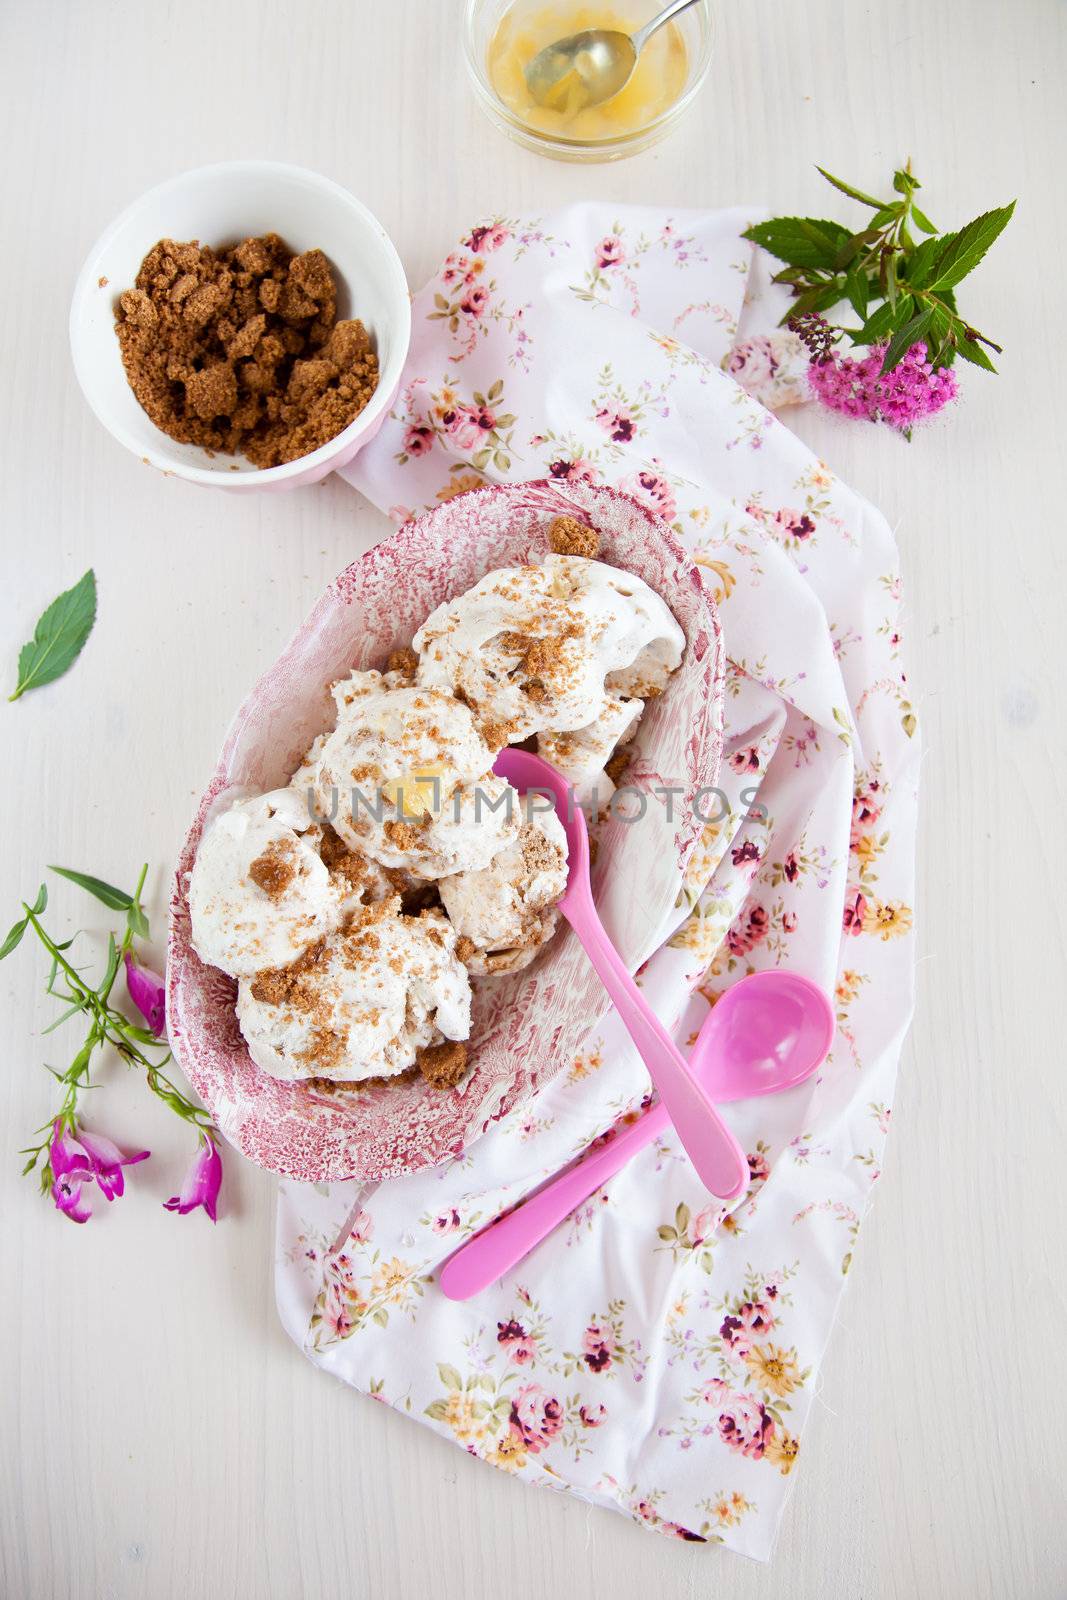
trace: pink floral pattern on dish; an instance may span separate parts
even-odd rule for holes
[[[201,963],[191,947],[186,883],[205,824],[213,809],[239,790],[264,790],[284,781],[317,731],[331,723],[327,684],[350,668],[377,665],[413,634],[435,605],[472,585],[490,568],[534,558],[547,550],[547,525],[553,516],[569,511],[601,529],[603,558],[639,575],[668,600],[689,641],[682,667],[642,721],[630,781],[644,785],[649,799],[640,821],[610,818],[602,828],[595,880],[601,914],[632,968],[648,956],[657,925],[672,907],[701,828],[690,802],[699,789],[716,781],[721,750],[723,656],[719,624],[710,596],[667,526],[648,509],[614,490],[543,482],[496,488],[458,498],[404,527],[340,574],[279,659],[239,710],[180,857],[171,904],[168,974],[168,1024],[177,1059],[231,1141],[258,1165],[306,1181],[395,1177],[454,1155],[570,1063],[589,1027],[607,1008],[606,998],[574,935],[564,926],[541,958],[523,973],[480,987],[474,1001],[470,1080],[446,1093],[409,1080],[330,1092],[271,1079],[252,1063],[235,1021],[233,981]],[[672,807],[654,795],[664,781],[682,790]]]

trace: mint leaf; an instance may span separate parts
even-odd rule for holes
[[[850,230],[834,221],[808,218],[784,217],[755,224],[741,236],[757,244],[788,265],[800,267],[833,269],[838,254],[851,237]]]
[[[984,213],[953,235],[947,237],[944,249],[937,262],[936,275],[929,287],[936,290],[954,287],[977,266],[1010,220],[1014,210],[1014,200],[1010,205]]]
[[[870,196],[830,174],[827,170],[816,164],[816,169],[828,182],[842,193],[855,200],[876,210],[882,209],[884,202]]]
[[[96,613],[96,582],[93,570],[89,569],[78,583],[60,595],[48,606],[37,623],[32,641],[23,646],[19,656],[17,686],[8,699],[13,702],[29,689],[43,686],[65,673],[80,653],[94,624]]]
[[[98,878],[72,870],[51,865],[50,870],[81,887],[111,909],[118,910],[128,910],[133,904],[133,897]]]

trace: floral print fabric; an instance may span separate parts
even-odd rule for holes
[[[665,213],[584,205],[541,219],[490,218],[464,237],[414,303],[414,339],[401,391],[385,428],[344,475],[400,520],[482,482],[540,477],[613,483],[660,511],[691,550],[720,606],[729,659],[724,770],[679,900],[639,981],[685,1049],[715,997],[744,974],[781,963],[821,981],[836,997],[838,1036],[826,1066],[805,1087],[724,1108],[749,1156],[750,1188],[727,1211],[701,1188],[673,1134],[647,1148],[499,1284],[464,1305],[448,1302],[434,1285],[437,1268],[458,1244],[648,1103],[649,1077],[611,1014],[564,1073],[448,1165],[375,1188],[282,1186],[278,1224],[278,1301],[287,1330],[318,1365],[440,1432],[494,1467],[623,1512],[671,1538],[714,1541],[766,1560],[791,1483],[817,1372],[884,1150],[898,1056],[911,1010],[913,867],[918,765],[915,714],[900,662],[900,576],[886,521],[839,481],[746,388],[780,405],[803,396],[797,351],[774,330],[781,307],[740,235],[755,213]]]

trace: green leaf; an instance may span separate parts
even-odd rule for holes
[[[855,266],[846,276],[845,289],[847,299],[861,321],[866,319],[869,294],[869,281],[866,271]]]
[[[953,236],[948,236],[945,248],[938,260],[935,277],[929,286],[935,290],[954,287],[977,266],[1010,220],[1014,210],[1014,200],[1010,205],[987,212],[975,219]]]
[[[932,308],[926,307],[907,322],[894,335],[886,351],[881,370],[882,374],[888,373],[898,365],[912,344],[921,339],[931,321],[933,314]]]
[[[439,1363],[437,1368],[439,1379],[446,1389],[453,1391],[462,1391],[462,1377],[456,1368],[446,1363]]]
[[[937,271],[937,266],[947,242],[956,239],[955,233],[944,236],[923,240],[905,258],[902,275],[907,282],[917,287],[925,287]]]
[[[898,170],[894,173],[893,186],[895,191],[905,196],[910,195],[913,190],[921,186],[910,173],[904,170]]]
[[[150,928],[149,921],[142,908],[134,902],[127,910],[127,924],[130,932],[133,936],[144,939],[148,938],[150,934]]]
[[[975,339],[968,339],[965,335],[957,341],[955,348],[961,358],[985,370],[996,373],[997,369],[979,341]]]
[[[830,174],[827,170],[816,164],[816,170],[833,186],[841,192],[851,198],[876,210],[883,208],[883,202],[868,195]]]
[[[12,926],[0,947],[0,961],[8,955],[19,945],[28,925],[28,917],[23,917]]]
[[[17,685],[9,700],[16,700],[29,689],[40,687],[54,680],[66,672],[81,651],[93,626],[96,614],[96,582],[93,570],[89,569],[76,585],[58,596],[46,609],[37,623],[32,641],[23,646],[19,656]]]
[[[690,1219],[690,1211],[688,1206],[684,1203],[679,1203],[676,1208],[675,1219],[676,1228],[680,1234],[684,1234],[687,1230]]]
[[[851,236],[850,230],[832,220],[792,217],[782,217],[756,224],[741,235],[791,266],[832,269],[837,255]]]
[[[890,223],[896,220],[902,209],[900,203],[884,206],[871,220],[871,226],[876,229],[883,229]]]
[[[911,209],[911,216],[918,227],[924,232],[931,235],[937,234],[938,230],[922,210],[913,201]]]
[[[859,331],[853,337],[855,344],[870,345],[879,343],[892,332],[894,325],[894,310],[887,302],[883,302]]]
[[[119,956],[118,947],[113,933],[109,933],[108,950],[108,960],[104,975],[97,992],[102,998],[108,995],[116,977],[119,963]]]
[[[51,865],[50,870],[81,887],[111,909],[118,910],[128,910],[133,904],[132,896],[97,878],[73,870]]]

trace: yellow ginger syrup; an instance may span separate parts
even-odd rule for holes
[[[663,4],[634,1],[629,5],[546,3],[541,0],[518,0],[505,11],[487,50],[487,68],[490,82],[503,104],[531,130],[551,137],[579,141],[611,140],[641,130],[662,115],[681,96],[687,79],[687,53],[683,36],[674,22],[659,30],[644,47],[631,79],[618,94],[600,105],[578,109],[567,103],[551,108],[538,105],[529,94],[524,75],[526,66],[541,49],[569,35],[592,29],[610,29],[633,35]]]

